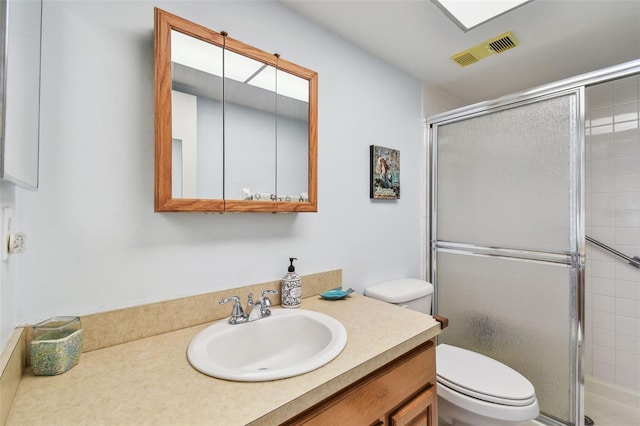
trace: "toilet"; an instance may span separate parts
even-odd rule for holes
[[[438,414],[441,426],[516,426],[533,420],[539,415],[539,408],[533,385],[521,374],[509,367],[489,357],[463,348],[442,343],[436,346],[436,366],[438,405]],[[367,288],[364,293],[366,296],[421,312],[431,314],[433,285],[425,280],[405,278],[380,283]]]

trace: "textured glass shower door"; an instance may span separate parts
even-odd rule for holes
[[[480,111],[463,117],[442,120],[432,125],[432,139],[431,278],[436,288],[436,312],[450,319],[450,327],[440,336],[439,341],[473,350],[503,362],[526,376],[534,385],[544,420],[550,424],[581,424],[581,406],[580,324],[584,257],[582,190],[582,88]]]

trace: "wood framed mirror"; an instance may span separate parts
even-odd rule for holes
[[[317,207],[317,73],[261,50],[172,14],[155,8],[155,212],[316,212]]]

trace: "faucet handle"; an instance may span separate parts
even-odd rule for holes
[[[272,305],[272,303],[268,296],[266,295],[271,294],[276,294],[279,292],[276,290],[267,289],[262,292],[261,298],[262,304],[267,306],[268,307]]]
[[[236,324],[240,322],[245,319],[245,315],[240,302],[240,298],[237,296],[232,296],[228,298],[220,300],[219,304],[225,304],[232,301],[235,303],[232,310],[232,314],[229,320],[229,324]]]
[[[265,290],[262,292],[261,301],[261,313],[262,317],[265,317],[270,316],[271,312],[269,308],[269,307],[273,306],[271,301],[267,295],[270,294],[276,294],[279,292],[276,290]]]

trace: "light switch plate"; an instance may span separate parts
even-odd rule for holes
[[[2,246],[1,255],[2,261],[6,261],[9,256],[8,246],[9,248],[9,237],[11,234],[12,210],[9,206],[2,209],[2,234],[0,243]]]

